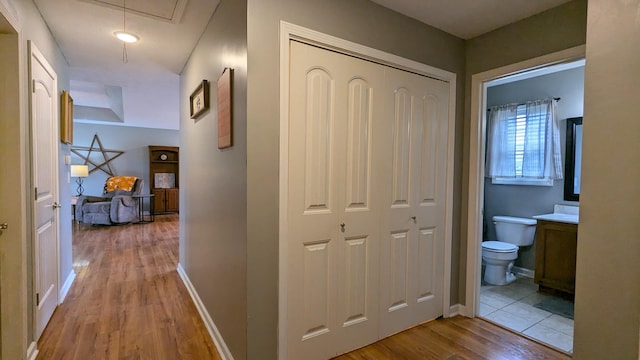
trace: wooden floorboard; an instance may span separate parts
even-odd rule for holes
[[[39,359],[71,360],[104,359],[145,359],[160,360],[195,359],[200,360],[221,359],[185,287],[176,271],[178,259],[178,215],[161,215],[153,223],[116,226],[100,226],[74,225],[73,262],[77,277],[63,304],[58,307],[38,343]],[[456,317],[432,321],[387,338],[371,345],[335,358],[340,360],[421,359],[471,360],[566,359],[570,357],[480,319]]]
[[[547,347],[478,318],[473,319],[459,316],[451,318],[435,320],[418,326],[382,340],[368,346],[334,358],[336,360],[352,360],[403,359],[410,360],[417,359],[450,360],[531,360],[535,359],[548,360],[568,360],[570,356]]]
[[[154,223],[113,226],[93,226],[75,223],[73,238],[73,261],[76,278],[63,304],[58,307],[38,343],[39,352],[38,359],[72,360],[103,359],[204,359],[221,359],[189,295],[176,270],[178,259],[178,215],[160,215]]]

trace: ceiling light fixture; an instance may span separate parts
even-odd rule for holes
[[[127,43],[133,43],[138,42],[140,38],[136,35],[129,33],[121,31],[116,31],[118,32],[114,32],[114,35],[120,40]]]

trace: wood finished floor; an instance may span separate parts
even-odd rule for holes
[[[37,359],[73,360],[104,359],[207,359],[221,359],[189,295],[176,270],[178,258],[178,215],[157,215],[154,223],[125,225],[108,227],[74,224],[73,251],[73,266],[76,273],[76,278],[63,304],[58,307],[38,343],[39,353]]]
[[[478,318],[473,319],[458,316],[452,318],[435,320],[418,326],[379,341],[373,344],[335,358],[333,360],[373,360],[383,359],[406,360],[421,359],[430,360],[530,360],[534,359],[557,360],[567,360],[571,357]]]
[[[176,360],[181,359],[206,360],[220,358],[188,293],[176,271],[178,255],[178,215],[157,216],[155,222],[148,224],[101,227],[74,225],[73,262],[77,276],[63,304],[57,309],[39,341],[39,359],[71,360],[122,359]],[[480,319],[457,317],[429,322],[336,358],[337,360],[424,359],[468,360],[566,359],[570,357]]]

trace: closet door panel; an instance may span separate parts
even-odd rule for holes
[[[292,42],[289,142],[288,209],[288,257],[280,261],[287,261],[288,313],[287,333],[289,346],[287,358],[324,359],[365,345],[377,340],[378,314],[378,279],[377,266],[379,235],[376,227],[370,226],[379,222],[380,206],[372,199],[377,181],[374,177],[376,152],[375,141],[376,86],[381,86],[383,79],[375,64],[298,43]]]
[[[330,201],[332,188],[331,159],[332,126],[334,115],[334,80],[324,69],[311,69],[306,76],[306,97],[305,102],[306,112],[304,117],[305,127],[304,161],[305,169],[304,178],[305,200],[305,211],[328,211],[330,207]]]
[[[393,186],[393,193],[392,203],[394,207],[401,206],[408,206],[410,197],[410,170],[411,161],[410,157],[411,143],[411,139],[410,135],[413,112],[413,98],[408,89],[402,87],[394,89],[393,118],[393,162],[392,166]]]
[[[406,306],[391,307],[394,311],[382,307],[380,336],[384,337],[442,315],[442,298],[444,242],[442,227],[444,223],[444,194],[446,175],[446,125],[448,114],[442,110],[448,108],[448,84],[423,76],[389,68],[385,70],[387,115],[390,122],[394,124],[392,135],[388,140],[387,145],[392,155],[388,159],[391,172],[389,179],[390,186],[386,198],[386,214],[382,214],[384,232],[388,234],[386,239],[393,239],[398,233],[406,233],[407,248],[406,283]],[[397,276],[395,253],[385,256],[383,251],[381,258],[381,299],[390,307],[398,301],[390,295],[396,296]],[[393,244],[383,244],[383,249],[393,249]],[[395,274],[390,277],[383,274]]]
[[[340,238],[343,245],[338,252],[338,265],[336,272],[338,300],[336,306],[337,316],[335,350],[331,355],[337,355],[371,343],[378,340],[379,249],[380,235],[377,227],[371,225],[379,223],[381,207],[377,195],[380,184],[379,171],[381,149],[378,144],[382,135],[379,128],[380,122],[381,90],[384,78],[379,65],[340,54],[345,77],[346,102],[344,106],[344,117],[341,122],[341,134],[345,134],[341,142],[336,144],[336,151],[342,162],[337,164],[337,176],[342,182],[339,198],[344,202],[339,217]]]
[[[372,106],[373,90],[367,81],[361,78],[355,78],[348,83],[348,118],[346,163],[346,211],[357,209],[367,209],[369,205],[370,192],[371,150]]]
[[[336,284],[333,272],[336,266],[339,234],[337,226],[338,218],[338,197],[335,175],[334,151],[333,146],[337,132],[335,127],[336,95],[336,73],[330,70],[331,63],[321,66],[305,53],[299,43],[292,43],[292,59],[290,71],[291,87],[290,101],[289,142],[287,258],[280,261],[287,261],[287,279],[289,312],[287,330],[289,347],[287,358],[326,358],[335,320]]]

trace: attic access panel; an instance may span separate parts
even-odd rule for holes
[[[167,22],[178,23],[182,17],[184,10],[186,6],[187,0],[126,0],[126,7],[127,13],[132,13],[158,20]],[[123,9],[123,0],[82,0],[82,1],[112,8],[122,11]]]

